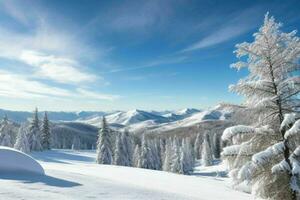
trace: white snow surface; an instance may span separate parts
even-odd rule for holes
[[[0,173],[16,173],[20,174],[21,173],[26,173],[43,175],[44,174],[44,170],[40,164],[34,159],[30,156],[12,148],[1,146],[0,147]]]
[[[46,199],[65,200],[107,199],[114,200],[175,200],[226,200],[239,199],[239,200],[252,199],[249,194],[239,192],[231,189],[229,185],[228,178],[224,177],[224,169],[223,165],[218,165],[210,167],[197,167],[194,174],[189,176],[170,173],[166,172],[126,167],[107,165],[99,165],[94,163],[95,151],[50,150],[52,151],[36,152],[31,155],[41,163],[45,170],[47,176],[18,176],[14,174],[5,174],[0,176],[0,199],[11,200],[19,199],[30,200]]]

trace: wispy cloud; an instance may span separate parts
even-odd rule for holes
[[[103,73],[114,73],[128,71],[138,70],[148,68],[152,68],[157,67],[168,64],[174,64],[184,62],[189,57],[185,56],[181,56],[177,57],[172,57],[160,59],[155,60],[148,63],[144,65],[134,67],[120,68],[114,69],[110,71]]]
[[[1,82],[0,87],[0,96],[12,98],[12,97],[16,98],[25,99],[37,99],[35,98],[44,99],[48,98],[67,99],[78,99],[101,100],[105,100],[112,101],[121,97],[118,95],[106,94],[85,89],[79,88],[75,88],[75,91],[71,89],[64,89],[47,85],[38,81],[33,80],[29,77],[20,74],[16,74],[8,71],[0,70],[0,78]]]
[[[27,51],[29,50],[21,52],[20,60],[31,66],[35,67],[36,75],[41,78],[46,78],[62,83],[73,83],[90,82],[94,81],[97,77],[95,75],[80,71],[79,69],[80,67],[77,61],[71,59],[49,55],[41,53],[34,51]]]
[[[186,52],[200,49],[220,44],[243,34],[247,32],[257,26],[257,22],[260,17],[260,16],[255,13],[259,13],[260,9],[257,7],[249,9],[248,9],[238,13],[235,13],[234,16],[229,19],[225,24],[211,32],[211,33],[193,44],[182,50],[179,52]],[[226,19],[223,20],[226,21]]]

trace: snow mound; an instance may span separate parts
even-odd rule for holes
[[[44,170],[40,164],[34,159],[28,155],[14,149],[8,147],[0,146],[0,172],[27,172],[44,175],[45,174]]]

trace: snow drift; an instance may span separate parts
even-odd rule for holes
[[[28,155],[14,149],[8,147],[0,146],[0,172],[28,172],[36,174],[44,175],[45,174],[44,170],[40,164],[34,159]]]

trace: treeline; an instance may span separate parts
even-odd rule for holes
[[[29,124],[25,123],[21,124],[15,137],[14,133],[15,125],[8,120],[7,116],[4,117],[1,123],[0,130],[0,144],[3,146],[13,147],[23,152],[27,153],[31,151],[36,151],[49,150],[51,147],[51,136],[48,117],[46,111],[42,122],[41,123],[38,117],[38,110],[36,109],[34,113],[33,118]]]
[[[99,132],[97,144],[97,153],[96,162],[99,164],[117,165],[141,168],[166,171],[175,173],[188,174],[192,172],[196,160],[201,158],[201,163],[207,166],[212,165],[213,158],[219,158],[221,149],[220,145],[220,141],[216,133],[211,143],[210,136],[206,133],[202,140],[201,134],[198,134],[195,141],[191,141],[191,138],[188,137],[180,139],[176,136],[167,139],[153,138],[147,137],[145,134],[141,137],[137,137],[125,130],[124,132],[115,134],[110,134],[111,131],[104,117],[103,116],[102,126]],[[215,146],[210,144],[215,143]]]

